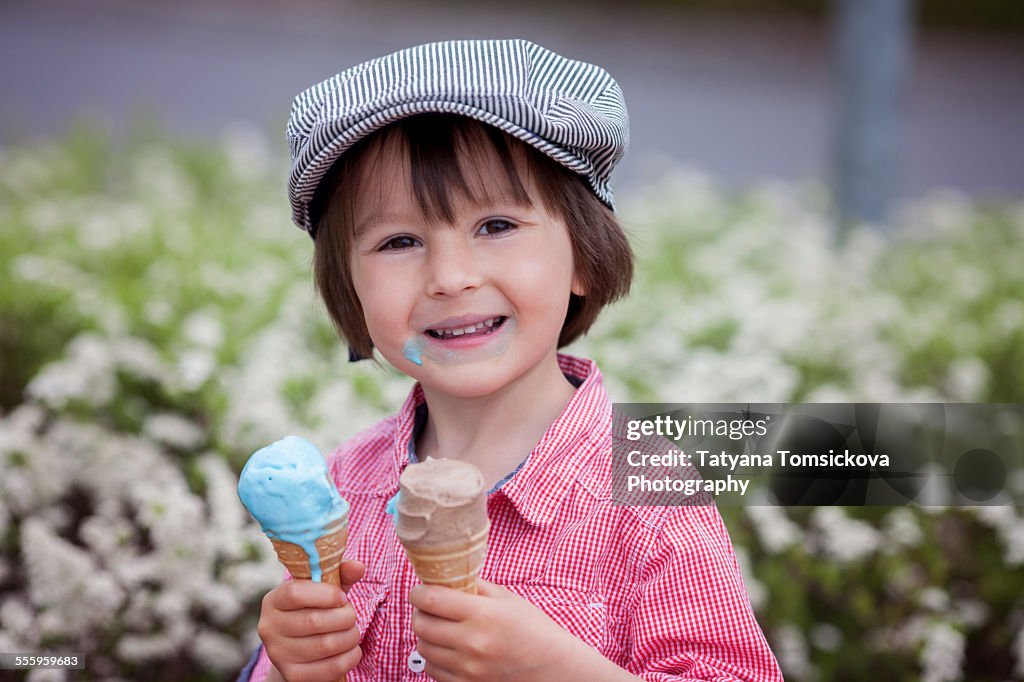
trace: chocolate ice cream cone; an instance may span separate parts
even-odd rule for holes
[[[476,595],[477,578],[484,562],[490,525],[486,512],[486,497],[482,473],[472,464],[456,460],[428,458],[425,462],[408,465],[400,477],[400,491],[395,509],[396,532],[417,575],[423,583],[446,586]]]
[[[489,521],[482,531],[463,542],[448,544],[429,544],[403,541],[403,545],[417,575],[424,584],[440,585],[460,590],[467,593],[476,594],[477,579],[485,558],[489,525]]]

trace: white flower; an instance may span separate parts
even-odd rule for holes
[[[66,227],[66,215],[60,203],[43,200],[36,203],[30,204],[25,212],[25,222],[31,226],[34,232],[41,235],[51,235]]]
[[[345,441],[386,416],[386,411],[367,400],[355,395],[350,381],[333,381],[322,388],[311,402],[311,415],[313,423],[322,425],[317,434],[310,439],[327,455]],[[344,415],[344,419],[339,419],[339,415]]]
[[[64,151],[54,143],[39,143],[21,153],[13,153],[4,159],[3,171],[0,175],[0,181],[9,187],[16,196],[46,196],[42,188],[52,181],[53,176],[68,170],[70,163]]]
[[[968,629],[975,629],[986,623],[992,611],[989,605],[977,599],[964,598],[956,600],[953,605],[952,612],[959,624]]]
[[[46,366],[29,384],[26,390],[29,396],[59,410],[72,400],[79,400],[96,407],[104,406],[113,399],[115,390],[114,370],[114,359],[106,342],[96,334],[86,333],[77,337],[70,343],[66,358]]]
[[[1004,560],[1011,566],[1016,566],[1024,563],[1024,519],[1018,513],[1014,507],[1007,505],[980,505],[968,507],[977,517],[981,521],[995,530],[1004,548]]]
[[[1004,561],[1010,566],[1018,566],[1024,563],[1024,519],[1018,518],[1014,524],[1006,526],[1000,529],[1000,538],[1004,545]]]
[[[143,310],[143,318],[148,322],[159,325],[165,324],[169,322],[174,311],[170,303],[164,299],[153,298],[147,301]]]
[[[145,420],[142,430],[144,436],[156,442],[185,451],[193,451],[200,446],[205,438],[205,432],[192,421],[172,413],[156,413]]]
[[[83,519],[79,527],[79,536],[92,552],[98,555],[106,557],[113,557],[128,553],[128,544],[135,532],[126,519],[120,517],[112,519],[104,516],[94,515]]]
[[[134,337],[122,337],[111,342],[112,350],[116,364],[119,369],[139,378],[148,380],[165,385],[170,384],[172,376],[167,365],[162,359],[157,349],[147,340]]]
[[[212,537],[206,532],[202,501],[187,490],[182,480],[172,484],[159,486],[147,483],[136,484],[129,494],[139,523],[147,529],[155,550],[162,558],[159,566],[161,579],[166,583],[187,591],[191,594],[199,586],[205,584],[211,572],[215,554]],[[167,599],[173,599],[173,593],[167,593]]]
[[[284,570],[273,553],[271,543],[257,531],[259,543],[255,545],[261,553],[260,561],[234,564],[223,570],[223,583],[232,587],[241,599],[250,600],[261,596],[280,583],[283,578]]]
[[[161,568],[162,562],[159,553],[149,553],[141,556],[118,556],[116,561],[111,564],[111,571],[126,590],[138,589],[143,583],[158,582],[162,573]]]
[[[763,583],[758,580],[753,573],[748,554],[744,547],[736,546],[735,551],[749,599],[752,607],[755,611],[759,611],[765,604],[767,600],[767,589]]]
[[[11,262],[11,272],[14,277],[30,284],[72,292],[91,287],[92,283],[91,279],[72,264],[66,262],[53,257],[29,253],[15,257]]]
[[[201,604],[215,624],[227,626],[237,618],[243,607],[235,592],[228,586],[224,584],[210,582],[203,591]]]
[[[237,488],[237,476],[232,472],[223,458],[212,452],[199,457],[198,465],[206,484],[206,500],[209,512],[208,528],[214,537],[221,555],[233,559],[241,558],[245,551],[245,539],[242,530],[247,521],[247,515],[238,497]]]
[[[885,516],[882,522],[883,531],[890,542],[883,546],[888,551],[896,551],[901,547],[915,547],[923,541],[923,533],[914,513],[905,508],[896,508]]]
[[[918,597],[919,604],[928,609],[934,611],[944,611],[949,605],[949,595],[944,591],[938,587],[930,586],[921,591]]]
[[[128,603],[121,615],[123,625],[127,630],[137,632],[145,632],[155,627],[157,618],[153,610],[153,591],[139,588],[129,591],[130,597]]]
[[[44,615],[51,614],[50,633],[76,636],[94,626],[105,624],[119,608],[125,596],[122,590],[108,573],[102,569],[90,554],[60,538],[39,518],[28,518],[22,524],[22,549],[32,602]]]
[[[68,670],[56,668],[38,668],[30,671],[26,677],[26,682],[63,682],[68,679]]]
[[[976,357],[966,357],[955,360],[950,366],[946,378],[945,387],[949,396],[955,400],[964,401],[970,401],[979,399],[987,388],[989,380],[989,369],[982,360]]]
[[[186,620],[190,604],[183,594],[177,591],[171,590],[165,590],[155,595],[153,603],[153,612],[168,623],[174,623]]]
[[[788,517],[782,508],[772,505],[766,504],[762,506],[745,506],[745,513],[753,524],[763,547],[770,554],[779,554],[794,545],[800,544],[803,539],[803,533],[799,526]]]
[[[807,643],[802,632],[795,624],[784,624],[776,629],[775,634],[774,649],[780,665],[787,679],[791,679],[804,681],[817,679],[816,671],[811,664]]]
[[[159,210],[170,212],[184,210],[195,201],[196,191],[192,180],[183,173],[182,169],[175,159],[164,149],[153,147],[140,153],[130,175],[136,184],[135,193],[155,202]],[[179,247],[179,240],[185,237],[180,233],[177,239],[169,241],[167,247],[173,251]]]
[[[60,451],[51,447],[36,435],[36,430],[41,426],[44,413],[38,406],[22,405],[9,415],[0,420],[0,500],[0,528],[7,525],[9,517],[8,510],[22,514],[27,514],[44,507],[59,498],[68,487],[75,466],[59,455]]]
[[[207,349],[188,349],[180,353],[177,367],[183,387],[187,390],[197,390],[207,382],[217,369],[217,362],[215,354]]]
[[[947,623],[937,622],[929,625],[924,631],[924,643],[919,659],[922,670],[922,682],[952,682],[962,679],[962,665],[965,651],[966,639],[962,633]]]
[[[141,635],[132,633],[127,633],[121,636],[117,642],[116,648],[117,656],[129,663],[140,664],[150,661],[170,658],[175,654],[180,642],[161,632],[154,634]]]
[[[0,604],[0,644],[5,637],[9,638],[9,645],[5,647],[0,646],[0,651],[11,652],[25,649],[38,643],[38,629],[36,625],[35,611],[20,596],[7,596]]]
[[[183,335],[188,342],[198,347],[214,350],[220,347],[224,340],[225,334],[222,322],[213,310],[201,310],[192,313],[183,323]]]
[[[1013,643],[1013,656],[1016,660],[1015,667],[1015,673],[1024,678],[1024,626],[1021,626],[1018,631]]]
[[[245,661],[246,653],[241,648],[237,640],[215,631],[203,628],[196,636],[191,648],[192,651],[203,665],[212,670],[223,674],[237,670]]]
[[[843,509],[836,507],[821,507],[815,511],[812,518],[821,532],[820,537],[824,553],[841,562],[855,562],[874,554],[881,544],[881,536],[878,531],[865,522],[848,517]]]
[[[830,623],[815,623],[810,630],[810,638],[815,647],[827,651],[834,651],[838,650],[843,641],[843,635],[841,630],[836,626]]]

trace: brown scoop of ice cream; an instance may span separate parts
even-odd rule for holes
[[[481,533],[487,528],[486,501],[483,476],[475,466],[464,461],[428,458],[425,462],[408,465],[400,476],[400,492],[397,503],[396,532],[401,542],[421,545],[445,545],[469,539]]]

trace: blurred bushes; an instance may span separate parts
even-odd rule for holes
[[[350,365],[312,291],[309,240],[289,223],[284,188],[285,167],[256,132],[236,127],[211,147],[150,140],[118,149],[90,134],[0,151],[0,650],[60,649],[85,652],[94,678],[219,679],[235,673],[254,643],[259,598],[282,574],[269,548],[234,496],[237,471],[248,452],[287,433],[304,433],[325,451],[399,407],[410,385],[406,377],[362,363]],[[640,260],[632,297],[606,311],[592,334],[567,350],[598,359],[614,399],[625,401],[1020,401],[1024,390],[1024,205],[980,206],[949,191],[906,206],[890,239],[864,228],[835,248],[817,189],[767,184],[727,197],[698,174],[679,171],[657,178],[644,193],[620,200]],[[1019,506],[968,509],[723,508],[760,620],[791,680],[1001,680],[1024,676],[1024,523]],[[1010,481],[1019,502],[1024,486],[1019,476]]]

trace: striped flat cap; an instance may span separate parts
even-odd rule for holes
[[[460,114],[492,125],[529,144],[585,178],[600,200],[614,210],[614,198],[609,183],[611,171],[624,154],[628,143],[628,116],[621,90],[615,80],[601,67],[563,57],[530,41],[515,39],[448,41],[417,46],[360,64],[308,88],[295,98],[286,130],[292,162],[288,186],[294,223],[315,236],[314,216],[310,216],[310,203],[321,180],[342,154],[365,136],[397,120],[427,112]]]

